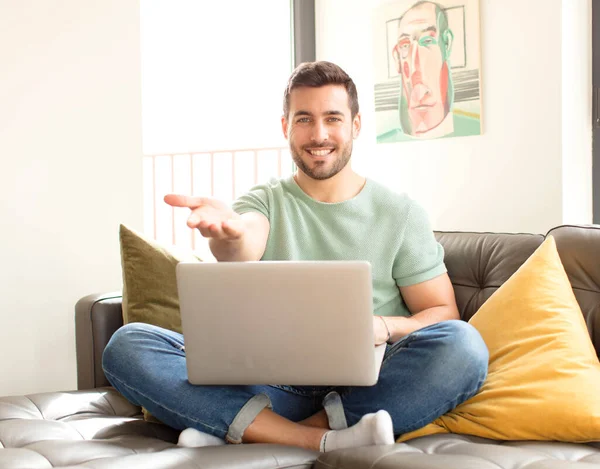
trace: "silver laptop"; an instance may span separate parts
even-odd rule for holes
[[[176,271],[189,382],[193,384],[223,384],[352,385],[371,385],[376,384],[386,345],[375,347],[373,341],[373,315],[371,266],[368,262],[350,261],[261,261],[257,262],[178,263]]]

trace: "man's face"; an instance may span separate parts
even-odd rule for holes
[[[328,85],[317,88],[309,87],[299,87],[290,92],[289,115],[282,118],[282,123],[284,135],[289,141],[290,150],[295,163],[302,172],[311,178],[317,180],[323,180],[333,177],[346,167],[352,153],[352,144],[353,138],[357,137],[360,130],[360,115],[355,116],[352,120],[348,99],[348,95],[344,87],[340,85]]]
[[[448,63],[444,58],[442,52],[447,46],[441,38],[436,13],[436,5],[425,3],[413,8],[407,12],[399,23],[397,44],[394,49],[394,55],[398,69],[402,77],[402,94],[400,114],[403,130],[410,135],[417,136],[434,128],[440,124],[446,116],[449,110],[448,95],[449,74]]]

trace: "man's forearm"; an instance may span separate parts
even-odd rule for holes
[[[237,240],[218,240],[213,238],[209,240],[209,246],[213,254],[217,261],[222,262],[258,261],[263,254],[258,254],[245,235],[243,237]]]
[[[411,333],[422,328],[447,320],[456,319],[460,318],[456,307],[447,305],[443,305],[426,309],[408,317],[397,316],[384,318],[389,329],[391,338],[389,342],[394,342]]]

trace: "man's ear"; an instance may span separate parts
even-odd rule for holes
[[[392,53],[398,74],[402,75],[400,55],[397,48],[399,46],[397,46],[393,48]]]
[[[282,116],[281,119],[282,129],[284,136],[287,141],[288,138],[288,122],[285,116]]]
[[[353,120],[353,139],[355,139],[359,136],[361,128],[361,114],[357,113]]]
[[[443,47],[442,51],[443,55],[443,60],[446,61],[449,59],[451,53],[453,42],[453,34],[451,30],[450,29],[446,29],[442,34],[442,39]]]

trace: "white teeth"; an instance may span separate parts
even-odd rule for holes
[[[333,150],[327,149],[329,150],[309,150],[309,154],[310,153],[314,156],[325,156],[331,152]]]

